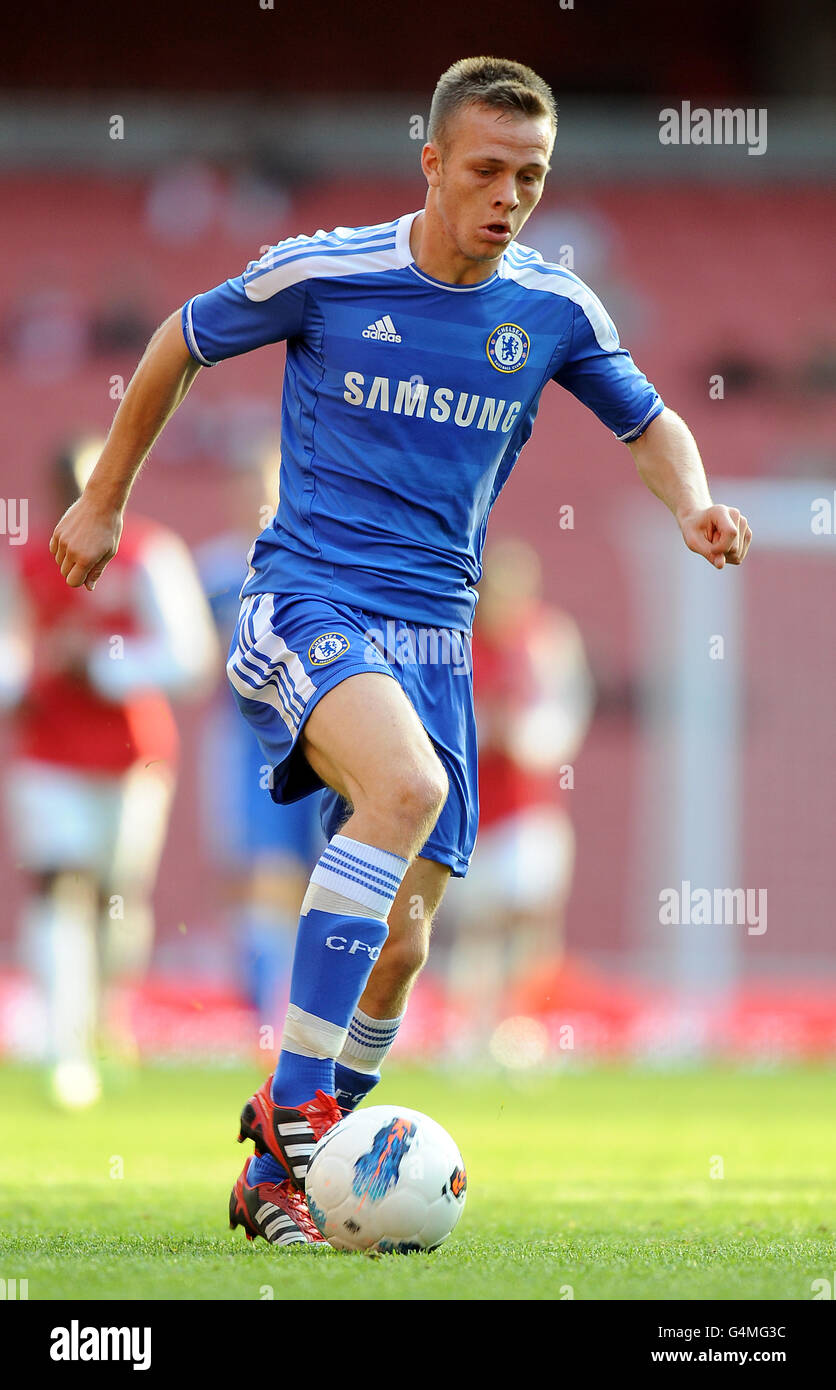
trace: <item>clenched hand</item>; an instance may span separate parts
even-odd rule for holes
[[[742,563],[752,538],[752,533],[745,516],[736,508],[723,505],[713,505],[706,509],[690,513],[679,519],[682,536],[689,549],[703,556],[719,570],[727,564],[738,565]]]
[[[109,508],[104,509],[83,493],[58,522],[50,541],[50,549],[69,587],[86,587],[91,592],[108,563],[116,553],[123,528],[123,519],[121,510]]]

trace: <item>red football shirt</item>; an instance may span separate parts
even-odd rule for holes
[[[502,746],[501,732],[542,697],[541,682],[535,658],[535,644],[550,622],[547,612],[535,604],[517,613],[512,631],[504,635],[479,629],[478,608],[473,643],[474,687],[478,726],[495,731],[484,746],[480,740],[479,773],[480,824],[483,829],[532,806],[555,807],[562,798],[557,771],[550,769],[545,771],[524,765]]]
[[[78,632],[78,645],[83,659],[86,638],[90,652],[113,636],[129,640],[144,628],[138,601],[138,567],[145,545],[165,529],[134,514],[125,525],[119,549],[94,592],[68,588],[49,550],[49,534],[31,536],[21,558],[21,570],[34,663],[26,694],[15,716],[19,755],[84,771],[115,774],[125,772],[135,761],[174,761],[178,751],[177,730],[168,699],[156,689],[139,690],[118,702],[104,697],[88,681],[82,670],[59,670],[50,654],[51,644],[70,628]]]

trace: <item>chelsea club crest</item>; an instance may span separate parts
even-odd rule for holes
[[[310,645],[308,655],[312,664],[317,665],[328,664],[348,650],[350,644],[347,638],[342,634],[333,632],[321,635]]]
[[[508,373],[518,371],[525,363],[529,354],[530,342],[528,335],[517,324],[506,323],[497,327],[491,334],[486,345],[487,355],[493,367],[499,371]]]

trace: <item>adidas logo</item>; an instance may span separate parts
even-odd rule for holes
[[[397,343],[402,341],[401,335],[397,332],[390,316],[386,314],[363,330],[362,336],[365,338]]]
[[[306,1161],[294,1164],[289,1161],[295,1158],[306,1160],[310,1159],[316,1144],[314,1132],[306,1120],[277,1123],[280,1146],[287,1160],[294,1177],[303,1181],[307,1174],[308,1165]],[[287,1143],[289,1137],[301,1137],[309,1141],[301,1143]]]
[[[305,1238],[292,1218],[270,1202],[264,1202],[255,1213],[255,1222],[264,1222],[263,1234],[265,1239],[272,1243],[283,1245],[293,1243],[306,1243]],[[274,1219],[268,1220],[272,1215]]]

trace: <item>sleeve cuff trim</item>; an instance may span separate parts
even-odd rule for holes
[[[619,441],[627,443],[632,442],[642,434],[656,416],[661,413],[664,408],[664,402],[658,397],[639,425],[622,435],[616,436]]]
[[[186,344],[191,354],[202,366],[211,367],[216,365],[204,356],[199,349],[195,336],[192,315],[192,307],[194,303],[195,295],[184,307],[181,321]]]

